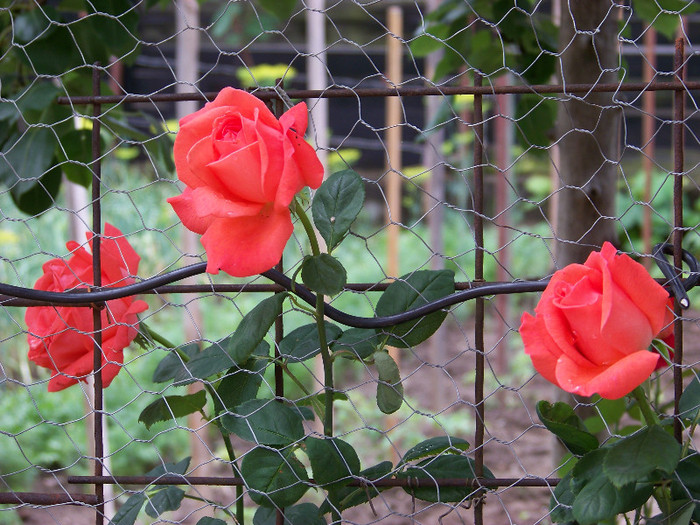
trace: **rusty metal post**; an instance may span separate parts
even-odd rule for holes
[[[93,285],[97,288],[101,287],[101,238],[102,230],[101,223],[102,219],[101,200],[101,165],[100,124],[101,104],[97,102],[93,105],[92,142],[92,227],[93,236],[92,243]],[[94,476],[101,476],[103,471],[102,463],[104,454],[103,433],[103,392],[102,369],[102,338],[101,305],[93,305],[94,369],[94,400],[93,413],[94,429]],[[97,500],[95,507],[95,519],[96,525],[104,525],[104,484],[95,483],[95,493]],[[92,84],[93,95],[100,95],[100,64],[93,65]]]
[[[674,68],[677,86],[673,96],[674,115],[672,131],[674,164],[673,209],[674,220],[673,241],[674,251],[673,258],[675,266],[680,272],[682,268],[683,214],[683,173],[684,169],[685,91],[683,86],[685,63],[685,42],[683,37],[677,39],[675,43]],[[682,440],[682,425],[679,416],[679,402],[683,389],[682,367],[683,359],[683,330],[681,305],[675,300],[674,305],[675,318],[674,325],[675,346],[674,352],[674,436],[680,443]]]

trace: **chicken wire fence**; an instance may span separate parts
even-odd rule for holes
[[[279,115],[300,99],[310,108],[309,139],[329,173],[350,168],[362,176],[367,201],[337,256],[348,269],[348,285],[328,302],[338,310],[362,317],[377,316],[377,298],[390,282],[419,270],[452,270],[458,290],[488,290],[447,308],[446,320],[432,338],[418,345],[391,350],[403,380],[400,408],[387,416],[378,409],[375,397],[382,379],[370,361],[335,359],[335,434],[356,448],[363,469],[391,461],[389,468],[351,477],[352,496],[363,504],[342,509],[343,523],[549,523],[554,487],[570,459],[539,421],[534,406],[539,399],[555,400],[561,394],[534,372],[517,332],[521,313],[533,307],[548,275],[608,240],[641,260],[658,278],[651,254],[656,243],[671,243],[678,268],[682,249],[696,255],[700,242],[697,121],[695,44],[700,26],[693,3],[654,0],[541,2],[532,1],[302,2],[144,1],[112,0],[108,2],[13,2],[0,9],[1,42],[0,159],[1,326],[0,383],[0,523],[204,522],[307,523],[302,505],[324,505],[323,497],[301,473],[302,503],[257,506],[259,494],[237,475],[244,457],[275,447],[234,433],[228,443],[219,432],[220,411],[210,403],[187,411],[173,398],[219,387],[234,371],[195,381],[163,382],[165,357],[190,356],[227,338],[259,301],[284,289],[264,277],[241,279],[203,273],[204,249],[182,226],[166,199],[181,192],[171,154],[178,118],[194,111],[226,85],[250,89]],[[138,333],[108,389],[100,388],[108,369],[55,392],[47,371],[26,359],[31,335],[24,315],[48,297],[30,293],[48,260],[68,260],[87,247],[85,232],[126,239],[140,257],[128,269],[149,309],[139,312]],[[278,400],[305,413],[303,436],[322,436],[323,430],[307,406],[325,390],[321,360],[294,357],[307,319],[299,303],[286,303],[267,339],[276,353],[267,366],[248,369],[259,399]],[[690,309],[677,311],[675,365],[657,374],[658,403],[676,403],[700,356],[692,291]],[[408,450],[427,438],[452,438],[454,457],[468,457],[472,474],[447,469],[441,479],[399,475]],[[99,296],[91,296],[93,326],[72,329],[60,296],[47,298],[66,319],[59,334],[78,334],[96,348],[95,356],[77,349],[66,359],[103,365],[101,342],[116,336],[104,329]],[[600,400],[567,398],[588,416],[603,441],[620,435]],[[309,248],[298,223],[278,269],[292,276]],[[534,285],[524,294],[509,285],[520,281]],[[66,387],[85,374],[72,367]],[[348,327],[335,323],[336,337]],[[159,415],[143,416],[154,405]]]

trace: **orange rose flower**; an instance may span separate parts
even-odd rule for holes
[[[94,350],[93,310],[88,307],[39,306],[28,308],[25,317],[28,328],[29,360],[52,371],[48,386],[48,391],[59,391],[83,380],[93,372]],[[108,301],[101,313],[102,325],[102,372],[103,386],[107,387],[120,370],[123,363],[123,349],[130,344],[137,334],[138,322],[137,314],[147,309],[148,305],[144,301],[127,297]],[[43,265],[43,275],[35,284],[34,289],[57,292],[93,285],[92,255],[75,241],[69,241],[66,246],[73,254],[68,260],[52,259]],[[106,223],[105,236],[101,240],[102,285],[112,287],[124,286],[135,282],[131,276],[137,273],[140,258],[117,228]],[[92,249],[92,234],[88,232],[87,237]]]
[[[605,243],[600,252],[592,252],[584,264],[572,264],[554,273],[535,310],[535,316],[523,313],[520,330],[526,352],[531,358],[535,369],[548,380],[568,392],[586,396],[597,393],[604,398],[617,399],[627,394],[649,377],[654,370],[665,363],[659,354],[648,349],[653,339],[660,336],[670,342],[668,331],[661,332],[673,317],[669,315],[669,293],[648,274],[644,267],[626,255],[618,255],[611,243]]]
[[[235,277],[251,276],[268,270],[278,263],[293,230],[289,206],[296,194],[306,186],[316,189],[323,180],[323,168],[314,150],[303,138],[307,125],[307,109],[304,103],[297,104],[277,119],[261,100],[247,92],[225,87],[215,99],[196,112],[181,119],[174,146],[174,156],[178,178],[187,186],[181,195],[168,199],[185,227],[202,235],[201,241],[208,256],[207,272],[214,273],[222,270]]]

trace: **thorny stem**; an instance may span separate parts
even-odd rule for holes
[[[140,327],[151,339],[166,348],[176,351],[181,358],[185,362],[189,361],[189,357],[166,338],[146,325],[145,323],[141,322]],[[223,439],[232,468],[234,476],[242,477],[235,462],[236,458],[232,443],[228,434],[222,426],[218,417],[215,421]],[[235,518],[238,524],[244,525],[243,486],[236,486],[236,514]],[[203,384],[213,401],[216,400],[218,394],[210,384]]]
[[[632,392],[632,394],[639,406],[647,426],[655,425],[660,423],[659,419],[653,410],[641,386],[637,386]]]
[[[324,368],[325,410],[323,425],[325,436],[332,436],[333,432],[333,398],[334,390],[332,361],[326,338],[324,318],[324,295],[318,294],[316,300],[316,309],[315,318],[319,337],[320,351]],[[297,202],[295,202],[294,211],[304,228],[310,243],[312,254],[316,256],[320,255],[320,249],[316,234],[310,221],[302,206]]]
[[[234,519],[236,523],[239,523],[236,517],[226,508],[222,507],[215,502],[206,498],[201,497],[187,494],[182,497],[189,499],[206,503],[210,506],[216,507],[233,519]]]

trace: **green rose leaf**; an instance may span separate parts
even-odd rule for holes
[[[36,215],[54,206],[61,186],[62,174],[59,168],[53,168],[38,180],[29,180],[23,179],[10,188],[10,194],[13,201],[19,210],[28,215]]]
[[[283,301],[287,296],[287,292],[276,294],[262,301],[252,310],[244,316],[232,336],[227,339],[226,351],[234,360],[236,364],[244,363],[255,350],[265,336],[277,317],[281,314]]]
[[[232,335],[210,346],[193,357],[187,364],[187,371],[174,379],[182,385],[197,379],[204,379],[228,369],[234,365],[242,365],[255,352],[282,309],[282,304],[287,295],[286,293],[279,293],[260,302],[255,308],[245,315]]]
[[[550,510],[551,508],[550,518],[553,523],[566,523],[574,521],[572,507],[575,497],[570,485],[572,478],[571,470],[562,478],[555,488],[552,496],[550,500]]]
[[[311,358],[320,353],[320,345],[317,325],[313,323],[298,328],[286,335],[279,344],[279,351],[282,359],[287,359],[294,362],[300,362]],[[339,337],[342,331],[337,325],[324,321],[327,342],[331,342]]]
[[[445,503],[454,502],[459,502],[478,493],[479,489],[471,488],[466,481],[476,477],[474,460],[465,456],[456,456],[451,454],[433,457],[422,461],[416,465],[409,467],[398,474],[398,478],[425,479],[436,480],[446,478],[461,478],[465,480],[465,486],[449,487],[439,487],[436,482],[434,487],[427,486],[419,487],[403,487],[406,492],[424,501]],[[490,470],[484,466],[483,478],[495,478]]]
[[[261,7],[280,20],[284,21],[289,19],[295,8],[297,0],[260,0]]]
[[[79,130],[72,130],[65,134],[61,138],[61,145],[56,148],[56,155],[58,160],[62,163],[60,167],[62,171],[70,181],[87,188],[90,186],[92,179],[92,172],[87,164],[92,161],[92,131],[85,129]]]
[[[372,355],[380,346],[380,340],[375,330],[359,328],[350,328],[342,333],[331,345],[331,350],[344,357],[362,360],[366,359]]]
[[[403,397],[404,391],[398,366],[392,357],[386,351],[379,351],[374,354],[374,359],[378,374],[376,401],[379,408],[384,414],[390,414],[399,410],[403,402]]]
[[[517,100],[516,114],[517,124],[516,131],[518,143],[525,149],[529,149],[533,146],[544,148],[550,145],[552,141],[550,134],[555,124],[557,113],[557,103],[554,99],[543,98],[542,96],[533,94],[525,94]],[[532,151],[538,151],[538,150],[532,147]]]
[[[316,192],[312,204],[312,214],[315,225],[324,240],[330,252],[343,240],[363,206],[364,200],[364,188],[361,177],[352,170],[345,170],[334,173],[326,179]]]
[[[353,507],[363,504],[377,496],[383,491],[391,487],[377,487],[372,484],[373,481],[386,478],[394,468],[390,461],[384,461],[360,472],[358,477],[369,481],[367,485],[363,487],[352,487],[346,486],[334,489],[330,495],[333,501],[333,506],[341,511]],[[321,513],[324,514],[331,512],[332,508],[330,503],[327,500],[321,507]]]
[[[224,428],[246,440],[261,444],[274,446],[291,444],[303,438],[304,434],[303,421],[299,412],[279,402],[269,399],[253,399],[238,406],[235,410],[235,415],[227,414],[222,417],[221,421]]]
[[[166,355],[158,364],[154,372],[152,380],[156,383],[162,383],[174,380],[177,377],[188,377],[187,366],[177,351],[169,349]],[[179,348],[179,351],[183,353],[188,360],[190,360],[199,353],[199,346],[195,343],[190,343]]]
[[[241,473],[249,488],[249,495],[255,503],[268,507],[287,508],[294,504],[305,494],[309,487],[309,479],[303,464],[297,459],[292,450],[281,450],[262,448],[255,448],[243,456],[241,467]]]
[[[389,285],[378,301],[376,310],[377,316],[388,316],[403,313],[414,309],[453,293],[455,289],[454,274],[451,270],[423,270],[404,276],[399,280]],[[399,324],[390,328],[378,330],[378,332],[391,334],[387,343],[392,346],[406,348],[414,346],[428,339],[439,327],[447,315],[447,311],[437,311],[426,316]]]
[[[308,257],[304,260],[301,272],[301,276],[305,285],[312,290],[320,294],[332,296],[341,292],[347,281],[347,276],[346,271],[342,264],[332,256],[328,254],[323,253],[318,255]]]
[[[255,350],[252,357],[239,367],[235,366],[229,369],[224,377],[215,388],[218,395],[214,400],[217,413],[221,412],[226,409],[230,410],[245,402],[255,398],[262,382],[264,371],[269,362],[265,357],[269,357],[269,345],[263,341]]]
[[[329,438],[323,439],[307,437],[302,446],[309,458],[315,482],[327,489],[336,488],[352,480],[360,471],[360,459],[352,446],[339,438]]]
[[[690,15],[700,7],[695,2],[688,0],[635,0],[634,7],[635,13],[643,20],[647,22],[658,31],[664,35],[667,39],[672,40],[675,38],[675,33],[680,21],[680,13],[684,16]]]
[[[684,418],[691,420],[695,420],[698,416],[698,412],[700,409],[700,382],[696,375],[684,390],[679,401],[679,414]]]
[[[652,425],[612,445],[603,462],[603,470],[608,479],[618,488],[641,479],[657,470],[669,474],[673,472],[681,459],[681,445],[659,425]]]
[[[469,443],[465,440],[461,438],[450,436],[438,436],[426,440],[416,445],[407,451],[401,460],[400,465],[426,457],[440,455],[444,453],[451,454],[459,454],[469,448]]]
[[[683,458],[679,463],[672,477],[671,491],[671,495],[675,500],[680,500],[691,497],[695,500],[700,499],[700,454],[694,453]],[[696,508],[693,514],[693,519],[700,522],[700,508]]]
[[[176,463],[167,463],[159,465],[148,472],[145,476],[160,476],[172,474],[179,475],[184,475],[188,469],[191,458],[192,457],[188,457]]]
[[[315,504],[306,502],[288,507],[284,509],[284,525],[327,525],[327,521],[323,517],[320,510]],[[259,507],[256,511],[253,520],[253,525],[276,525],[277,509],[266,507]]]
[[[663,513],[653,516],[645,521],[645,525],[690,525],[696,509],[696,505],[692,500],[684,499],[683,500],[673,501],[669,502]]]
[[[180,506],[185,493],[182,489],[174,486],[168,486],[149,496],[149,500],[145,509],[146,513],[153,518],[157,518],[161,513],[168,511],[177,510]]]
[[[206,394],[203,389],[193,394],[180,396],[178,395],[166,396],[156,400],[143,409],[139,417],[138,421],[144,424],[148,430],[154,424],[158,422],[169,421],[175,418],[181,417],[192,413],[202,411],[206,403]]]
[[[592,434],[587,431],[585,426],[579,417],[570,406],[563,402],[559,402],[552,404],[546,401],[539,401],[536,406],[536,410],[539,418],[548,430],[560,438],[566,447],[575,455],[579,456],[583,455],[599,446],[597,438]]]
[[[603,475],[599,475],[587,483],[576,496],[572,506],[572,511],[574,519],[581,525],[586,525],[596,523],[614,517],[618,512],[618,489]]]
[[[226,525],[226,522],[220,519],[211,517],[203,517],[198,520],[196,525]]]
[[[137,493],[130,496],[124,504],[120,507],[118,511],[110,521],[110,525],[134,525],[142,507],[146,500],[146,495],[142,493]]]

